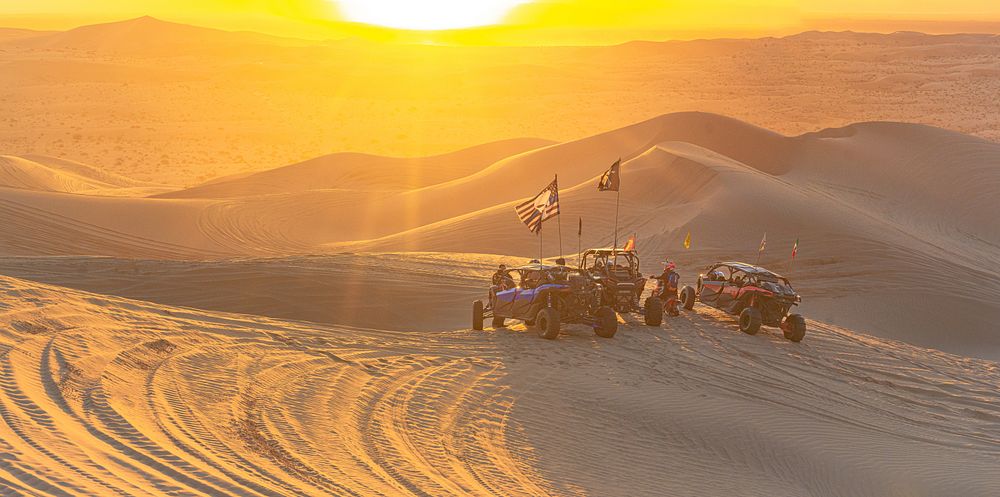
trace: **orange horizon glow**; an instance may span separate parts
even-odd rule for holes
[[[314,0],[106,0],[99,7],[83,0],[39,0],[30,3],[0,4],[0,26],[39,29],[67,29],[85,24],[116,21],[147,15],[171,21],[230,30],[246,30],[296,38],[315,39],[361,38],[389,41],[492,45],[611,44],[640,40],[781,36],[808,30],[857,30],[883,32],[910,30],[933,33],[956,32],[1000,32],[1000,3],[990,0],[916,0],[902,3],[895,0],[845,0],[833,6],[802,0],[626,0],[612,4],[602,0]]]

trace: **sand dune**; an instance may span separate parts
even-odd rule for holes
[[[397,162],[388,159],[369,175],[356,175],[352,165],[331,168],[327,158],[256,175],[220,181],[166,196],[198,196],[203,198],[115,198],[24,190],[1,190],[6,225],[22,227],[0,242],[6,255],[100,255],[126,258],[193,259],[344,252],[387,252],[410,251],[495,253],[525,257],[537,257],[539,241],[514,218],[513,204],[537,192],[558,171],[562,190],[563,254],[576,253],[576,220],[584,218],[583,247],[611,245],[614,195],[596,192],[596,178],[617,156],[625,159],[620,239],[637,232],[646,272],[657,271],[656,261],[668,255],[679,260],[686,282],[692,282],[700,266],[719,259],[754,259],[761,235],[767,231],[770,245],[761,262],[792,277],[806,297],[805,311],[818,319],[883,336],[979,357],[1000,357],[1000,338],[992,332],[1000,317],[1000,275],[994,265],[1000,254],[1000,228],[994,218],[1000,174],[1000,144],[931,127],[894,123],[863,123],[790,138],[731,119],[704,113],[672,114],[584,139],[516,153],[464,177],[410,190],[393,190],[414,182],[432,183],[480,166],[509,146],[519,151],[530,143],[508,142],[423,161],[448,164],[439,177],[387,181]],[[558,223],[545,225],[542,241],[545,257],[559,254]],[[35,173],[35,189],[74,189],[85,186]],[[800,258],[792,268],[787,253],[794,239],[801,239]],[[692,250],[684,252],[680,242],[689,230],[695,239]],[[306,318],[324,320],[341,312],[331,310]],[[303,280],[291,276],[278,285],[293,287]],[[296,312],[275,311],[277,317],[292,317]],[[313,181],[318,170],[330,174]],[[337,183],[349,188],[327,189]]]
[[[161,191],[168,188],[134,180],[87,165],[63,159],[41,156],[29,155],[27,156],[0,156],[0,187],[39,191],[71,193],[102,196],[141,196]]]
[[[995,495],[1000,489],[996,476],[998,409],[996,364],[920,349],[813,322],[808,341],[794,345],[769,332],[752,338],[738,332],[730,319],[700,307],[655,329],[627,323],[613,340],[598,339],[587,329],[568,327],[560,339],[549,343],[522,329],[403,333],[192,310],[91,294],[0,276],[2,347],[0,358],[0,430],[0,483],[14,493],[40,495],[193,493],[267,495],[315,494],[382,495],[561,495],[565,494],[692,495],[714,494]],[[411,315],[433,311],[413,306]]]
[[[284,194],[323,189],[350,190],[380,190],[397,191],[415,189],[464,177],[477,172],[495,162],[530,150],[553,144],[546,140],[525,138],[500,141],[437,156],[410,158],[384,157],[353,153],[336,153],[295,164],[266,171],[216,179],[201,185],[179,191],[162,194],[162,198],[227,198],[274,194]]]
[[[619,157],[627,159],[641,154],[654,144],[671,139],[686,141],[722,151],[768,171],[780,171],[785,167],[780,158],[790,143],[780,135],[725,117],[702,113],[682,113],[668,115],[614,131],[509,157],[469,176],[415,190],[374,197],[369,194],[354,196],[315,192],[277,196],[266,205],[252,201],[229,204],[235,215],[255,220],[281,218],[282,238],[316,244],[374,238],[405,231],[534,195],[557,173],[564,188],[591,180]],[[505,251],[508,241],[486,252]],[[350,209],[351,215],[343,215],[345,206]]]
[[[179,258],[183,259],[227,256],[234,254],[202,232],[198,223],[206,205],[205,201],[155,200],[143,198],[92,196],[0,188],[0,218],[7,227],[4,238],[0,238],[0,253],[19,255],[102,255],[128,257]]]

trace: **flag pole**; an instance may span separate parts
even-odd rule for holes
[[[561,222],[561,213],[557,213],[557,217],[559,244],[559,257],[563,257],[564,252],[563,251],[562,241]],[[556,173],[554,181],[556,185],[557,193],[558,197],[558,176]]]
[[[791,254],[787,271],[788,275],[791,275],[792,268],[796,254],[797,254],[798,238],[797,238],[793,246],[793,250]]]
[[[578,233],[578,262],[577,266],[580,267],[582,264],[582,217],[579,218]]]
[[[759,247],[757,256],[755,264],[755,266],[759,266],[759,261],[762,253],[766,245],[765,246],[766,240],[766,231]]]
[[[543,255],[543,251],[542,228],[542,223],[539,223],[539,229],[538,233],[539,239],[539,256],[538,261],[540,265],[542,263]]]
[[[617,192],[616,199],[616,211],[614,233],[614,237],[613,254],[617,254],[618,236],[618,223],[619,217],[620,195],[620,179],[619,181],[619,188]]]

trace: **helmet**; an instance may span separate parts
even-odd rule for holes
[[[663,262],[663,264],[667,270],[672,270],[676,268],[676,264],[672,261],[668,259]]]
[[[504,264],[500,264],[499,266],[499,270],[501,270],[501,271],[506,269],[506,265]]]

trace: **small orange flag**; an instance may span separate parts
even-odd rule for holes
[[[626,242],[623,248],[623,251],[627,252],[636,250],[635,249],[636,239],[636,235],[631,235]]]

